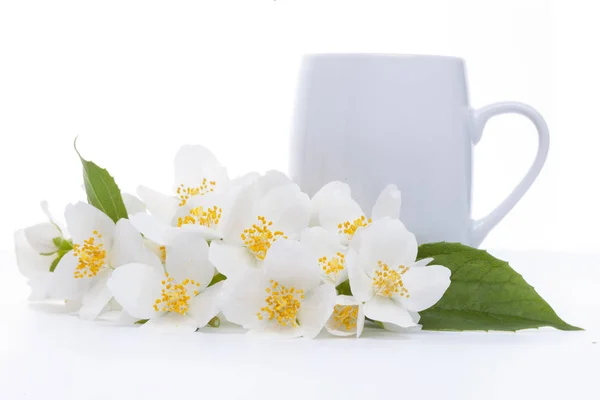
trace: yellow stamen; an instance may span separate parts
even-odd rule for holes
[[[189,302],[192,296],[188,293],[193,291],[193,296],[199,295],[199,291],[194,288],[200,286],[199,282],[186,278],[180,283],[176,283],[173,277],[171,277],[167,272],[166,279],[161,281],[163,287],[161,295],[158,299],[155,300],[153,307],[155,311],[168,312],[175,312],[182,315],[186,314],[189,308]],[[189,289],[188,286],[192,286]]]
[[[395,269],[390,267],[381,261],[378,261],[377,269],[375,271],[375,275],[372,279],[376,295],[379,295],[391,298],[393,295],[398,294],[399,296],[409,298],[410,296],[407,289],[404,286],[402,279],[402,275],[408,271],[408,267],[401,265]]]
[[[338,224],[338,233],[346,236],[349,241],[353,236],[359,228],[368,226],[372,222],[371,218],[367,219],[364,215],[352,221],[346,221],[342,223]]]
[[[179,206],[183,206],[186,204],[190,197],[198,195],[204,195],[210,192],[213,192],[216,186],[216,181],[208,181],[205,177],[199,187],[187,187],[182,184],[177,188],[177,195],[180,200]]]
[[[268,295],[265,299],[266,306],[261,308],[257,315],[258,320],[262,320],[266,318],[270,321],[275,320],[277,324],[283,327],[291,326],[296,328],[298,325],[296,318],[297,313],[300,308],[301,304],[300,300],[304,299],[304,290],[296,290],[293,286],[289,289],[275,281],[271,280],[271,287],[264,289]]]
[[[258,224],[253,224],[251,228],[245,229],[241,236],[241,238],[250,252],[254,254],[257,259],[264,260],[268,251],[271,246],[277,239],[282,238],[288,239],[287,238],[282,231],[273,231],[269,228],[272,226],[272,221],[267,221],[264,216],[258,216]]]
[[[101,241],[102,235],[98,233],[95,229],[92,236],[84,241],[83,244],[73,244],[73,255],[79,258],[78,264],[74,273],[74,278],[78,279],[95,277],[106,262],[106,251]],[[96,238],[99,239],[100,243],[96,243]]]
[[[342,330],[351,331],[357,327],[358,312],[359,310],[358,305],[335,305],[333,313],[333,328],[337,330]]]
[[[180,227],[187,224],[204,226],[209,228],[214,227],[219,224],[222,214],[222,209],[215,206],[211,208],[205,208],[201,206],[190,209],[189,214],[183,218],[179,217],[177,225]]]
[[[325,256],[318,259],[319,264],[323,272],[335,281],[339,273],[344,270],[345,266],[345,257],[343,253],[339,252],[335,256],[330,259]]]

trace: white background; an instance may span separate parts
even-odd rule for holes
[[[287,169],[288,140],[299,59],[303,52],[372,52],[458,55],[467,61],[472,106],[479,107],[494,101],[513,100],[530,103],[544,115],[551,129],[551,148],[546,166],[534,186],[506,219],[490,234],[483,247],[587,252],[600,250],[600,156],[599,108],[600,62],[598,58],[599,16],[591,1],[506,0],[500,1],[439,1],[215,0],[202,2],[108,1],[7,1],[0,3],[0,178],[0,249],[12,248],[12,230],[44,219],[37,203],[46,198],[58,214],[66,203],[82,198],[80,165],[71,143],[78,134],[81,154],[110,170],[123,190],[133,192],[140,182],[166,191],[172,186],[172,156],[182,143],[201,143],[210,147],[235,175],[250,170]],[[490,121],[475,155],[474,216],[483,216],[500,202],[522,177],[534,157],[537,137],[529,121],[508,115]]]

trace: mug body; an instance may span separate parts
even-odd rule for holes
[[[402,193],[401,218],[409,230],[415,233],[420,243],[439,241],[456,241],[469,244],[471,227],[471,182],[473,117],[469,105],[463,60],[451,57],[349,54],[306,55],[302,65],[291,146],[291,176],[311,196],[327,182],[337,180],[348,183],[354,197],[368,217],[381,190],[390,183],[396,184]]]

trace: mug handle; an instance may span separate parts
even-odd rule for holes
[[[484,129],[487,122],[491,117],[503,114],[511,113],[523,115],[531,121],[536,127],[538,134],[538,149],[536,157],[528,172],[521,181],[503,202],[490,213],[486,216],[473,222],[471,236],[471,246],[478,247],[493,227],[497,225],[516,204],[528,190],[539,174],[546,160],[549,147],[549,133],[547,125],[541,114],[531,107],[523,103],[511,102],[501,102],[492,104],[481,108],[474,111],[475,128],[473,138],[473,144],[476,145],[480,140]]]

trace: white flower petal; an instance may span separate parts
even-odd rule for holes
[[[367,230],[366,228],[358,228],[352,237],[347,243],[348,246],[352,248],[358,252],[360,252],[361,247],[362,245],[364,234]]]
[[[146,212],[146,206],[143,201],[136,196],[128,193],[122,192],[122,198],[124,203],[127,211],[129,215],[132,215],[138,213]]]
[[[336,328],[334,320],[334,315],[332,315],[329,319],[327,323],[325,325],[326,329],[331,335],[344,337],[357,335],[357,331],[355,329],[347,330],[340,330]],[[364,320],[363,322],[363,327],[364,325]]]
[[[308,226],[309,217],[308,196],[303,193],[300,193],[298,198],[293,202],[279,218],[272,220],[274,229],[283,232],[290,239],[298,239],[301,231]]]
[[[139,213],[129,217],[129,219],[133,226],[147,238],[158,244],[164,245],[166,242],[166,237],[168,232],[171,228],[171,226],[166,224],[165,222],[155,216],[144,213]]]
[[[222,233],[224,241],[229,244],[236,245],[243,245],[243,240],[241,239],[241,235],[245,229],[250,228],[253,224],[257,223],[257,215],[254,210],[255,205],[257,200],[252,185],[241,189],[230,209],[229,214],[223,222]]]
[[[361,242],[359,254],[359,261],[362,268],[369,276],[373,276],[374,271],[379,260],[391,267],[397,267],[401,265],[408,266],[413,264],[416,258],[418,247],[415,236],[407,230],[401,221],[393,219],[382,219],[374,222],[365,229],[361,235]]]
[[[413,267],[419,267],[426,266],[435,259],[431,257],[430,258],[426,258],[419,260],[412,264]]]
[[[384,188],[378,197],[372,211],[372,219],[375,220],[386,218],[398,219],[400,217],[401,201],[401,193],[395,185],[391,184]]]
[[[245,201],[249,196],[251,199],[258,198],[258,191],[256,188],[256,181],[260,176],[257,172],[249,173],[230,181],[227,190],[222,192],[220,191],[215,192],[221,195],[223,199],[222,203],[223,213],[222,221],[225,222],[231,217],[231,210],[240,196],[244,195]]]
[[[161,280],[165,278],[153,267],[148,265],[136,263],[124,265],[114,270],[110,278],[107,283],[109,289],[116,300],[130,316],[140,319],[147,319],[156,317],[158,313],[153,308],[156,299],[160,298],[162,289]]]
[[[420,321],[421,317],[419,313],[417,312],[409,311],[410,314],[414,322],[417,323]]]
[[[187,224],[177,229],[173,229],[169,230],[165,233],[165,243],[170,244],[177,235],[181,232],[195,233],[201,236],[207,241],[217,240],[222,239],[222,236],[217,230],[200,225]]]
[[[348,270],[346,266],[345,268],[336,275],[335,276],[335,280],[331,280],[330,278],[329,282],[335,284],[333,285],[337,287],[340,284],[349,279],[348,274]]]
[[[389,298],[381,296],[375,296],[364,304],[364,312],[367,317],[374,320],[384,322],[390,322],[402,327],[410,327],[416,325],[413,320],[409,312],[405,309],[401,307],[401,305]]]
[[[255,329],[259,328],[261,324],[257,317],[257,313],[266,305],[265,300],[267,296],[265,290],[269,285],[268,279],[266,279],[262,270],[250,269],[240,276],[226,279],[222,287],[222,297],[221,310],[227,320],[233,323],[241,325],[247,329]]]
[[[326,196],[331,193],[338,193],[350,196],[351,192],[350,186],[346,183],[339,181],[331,181],[323,186],[322,188],[318,190],[312,198],[318,200],[322,196]]]
[[[101,234],[105,245],[105,249],[109,250],[107,245],[112,241],[113,232],[115,228],[115,224],[108,216],[98,209],[91,205],[81,202],[67,205],[65,212],[65,218],[69,232],[72,235],[73,243],[80,244],[85,240],[90,238],[93,234],[94,230]]]
[[[324,256],[330,258],[334,256],[339,252],[343,252],[345,250],[344,246],[340,243],[339,236],[336,234],[326,230],[321,227],[310,227],[312,228],[307,228],[302,231],[300,237],[300,242],[306,246],[317,258]]]
[[[117,312],[119,313],[115,319],[115,322],[120,325],[131,325],[135,324],[135,322],[139,321],[139,318],[136,318],[130,315],[129,315],[126,311],[122,310]]]
[[[31,289],[31,293],[27,300],[34,301],[39,301],[47,299],[50,295],[50,290],[52,282],[53,277],[53,273],[49,272],[44,272],[46,273],[36,275],[35,277],[28,280],[27,282]]]
[[[195,233],[183,232],[175,237],[171,245],[167,250],[166,263],[166,271],[174,278],[176,282],[180,283],[185,279],[191,279],[200,283],[199,290],[206,288],[214,276],[214,266],[209,260],[209,247],[202,235]]]
[[[303,336],[303,329],[299,326],[294,327],[290,325],[285,327],[282,327],[277,324],[270,323],[251,330],[247,334],[258,338],[265,339],[281,339],[283,338],[288,339],[295,338]]]
[[[15,232],[14,241],[15,239],[15,250],[17,263],[20,273],[28,278],[32,279],[43,273],[48,272],[51,264],[57,255],[45,256],[41,255],[34,249],[30,245],[25,235],[25,231],[23,229]]]
[[[260,178],[260,174],[256,172],[250,172],[243,175],[233,179],[230,182],[230,189],[235,188],[240,189],[247,186],[252,185]]]
[[[58,230],[56,226],[49,222],[47,223],[41,223],[24,229],[25,236],[30,246],[40,254],[49,254],[57,251],[57,247],[52,240],[57,237],[62,238],[62,233]]]
[[[118,311],[119,313],[122,312],[123,308],[122,307],[112,296],[106,308],[107,311]]]
[[[415,325],[410,327],[403,327],[390,323],[382,322],[383,328],[389,331],[403,333],[412,333],[421,331],[423,325],[419,325],[418,323],[420,319],[420,315],[416,312],[409,312]]]
[[[172,196],[166,195],[144,186],[139,186],[137,191],[138,195],[145,204],[147,209],[150,214],[158,219],[165,224],[172,225],[174,216],[179,206],[180,200]]]
[[[382,323],[384,329],[392,332],[403,333],[413,333],[418,332],[422,330],[422,325],[416,324],[415,326],[407,327],[403,327],[390,323]]]
[[[404,286],[408,291],[410,298],[400,297],[394,299],[400,302],[405,309],[417,312],[430,308],[438,302],[450,285],[451,270],[443,266],[431,265],[424,267],[409,267],[408,271],[402,275]]]
[[[209,259],[219,272],[230,278],[240,275],[257,266],[257,259],[244,247],[230,245],[221,241],[212,241],[210,245],[209,255]]]
[[[169,312],[159,317],[151,319],[141,326],[140,328],[147,332],[150,332],[164,334],[177,334],[185,332],[193,333],[197,328],[194,320],[186,316],[173,312]]]
[[[350,305],[358,305],[362,303],[353,296],[343,295],[338,295],[336,298],[336,305],[341,305],[345,306]]]
[[[310,226],[317,226],[320,224],[319,219],[319,215],[320,209],[329,204],[328,197],[334,195],[341,195],[345,197],[351,197],[351,191],[349,185],[345,183],[337,181],[332,181],[318,190],[312,198],[310,208],[311,209]]]
[[[52,283],[53,273],[49,271],[50,266],[57,256],[56,254],[45,256],[41,255],[29,245],[23,229],[15,232],[14,238],[15,242],[15,250],[17,265],[21,274],[28,278],[27,282],[31,289],[30,295],[28,299],[31,301],[40,301],[48,298]]]
[[[349,281],[352,293],[357,300],[364,302],[373,298],[374,292],[372,279],[368,276],[360,266],[357,253],[352,249],[350,249],[346,255],[346,268],[348,272]]]
[[[190,300],[188,312],[189,316],[194,320],[198,328],[203,327],[208,324],[211,319],[218,314],[219,310],[222,286],[225,281],[221,281],[209,287]]]
[[[36,303],[32,303],[30,306],[34,309],[45,312],[49,313],[58,314],[68,314],[72,315],[77,313],[81,305],[80,301],[72,300],[68,301],[64,301],[58,302],[53,301]]]
[[[162,268],[160,261],[157,257],[148,250],[140,233],[132,224],[128,219],[122,219],[117,222],[114,234],[114,243],[110,254],[112,267],[117,267],[126,264],[135,262],[152,265],[160,269]]]
[[[180,148],[175,157],[175,184],[180,185],[182,184],[187,187],[198,187],[203,184],[203,180],[211,181],[215,181],[217,188],[221,185],[228,185],[228,180],[227,171],[212,153],[206,147],[199,145],[185,145]]]
[[[272,230],[282,231],[290,238],[296,238],[302,229],[308,226],[310,206],[310,199],[306,194],[301,192],[299,187],[295,184],[288,184],[273,188],[262,197],[255,207],[254,214],[257,216],[264,216],[268,220],[273,222]]]
[[[264,261],[265,274],[268,278],[278,282],[287,288],[293,287],[298,290],[301,289],[307,292],[318,286],[320,282],[320,274],[318,264],[307,248],[299,242],[285,239],[279,239],[272,244]]]
[[[336,291],[334,286],[330,284],[323,284],[307,293],[298,311],[297,318],[302,330],[302,336],[310,339],[316,337],[320,332],[331,315],[336,302]]]
[[[97,318],[108,303],[112,297],[112,294],[108,288],[106,283],[112,274],[112,270],[109,269],[100,273],[82,299],[82,305],[78,315],[83,319],[92,320]]]
[[[275,170],[268,170],[264,175],[257,178],[255,182],[257,193],[260,196],[264,195],[274,188],[281,186],[287,185],[293,183],[288,176],[282,172]]]
[[[226,197],[224,193],[214,192],[210,192],[205,194],[192,196],[188,199],[187,199],[185,205],[179,206],[175,215],[176,219],[180,217],[184,217],[188,215],[192,209],[201,207],[204,209],[212,208],[215,206],[222,207],[222,203]]]
[[[208,192],[204,194],[192,196],[187,200],[185,205],[179,207],[179,210],[183,210],[185,214],[189,213],[189,210],[196,207],[211,208],[216,205],[218,207],[222,207],[223,203],[228,197],[227,192],[217,191],[212,192]]]
[[[79,262],[79,259],[73,255],[73,251],[70,251],[62,257],[53,273],[51,286],[49,290],[51,298],[69,300],[81,300],[82,298],[89,288],[94,278],[81,278],[77,279],[74,277],[74,273]]]
[[[144,245],[161,263],[164,262],[164,258],[162,257],[166,257],[166,252],[163,253],[163,250],[166,250],[166,246],[161,245],[147,238],[143,237],[142,240]]]
[[[338,232],[339,228],[338,225],[347,221],[352,222],[365,215],[359,205],[348,195],[342,192],[334,192],[321,199],[321,205],[318,213],[319,217],[320,225],[332,232]]]
[[[365,320],[364,307],[361,303],[359,306],[359,311],[357,321],[357,325],[356,334],[357,338],[361,336],[364,328]]]
[[[300,242],[307,246],[313,257],[318,260],[325,256],[329,260],[340,257],[337,253],[345,254],[345,246],[341,245],[339,235],[328,231],[321,227],[312,227],[302,230],[300,237]],[[332,272],[328,274],[324,271],[322,265],[319,265],[320,271],[323,281],[331,283],[336,286],[347,279],[348,274],[346,268],[336,273]]]

